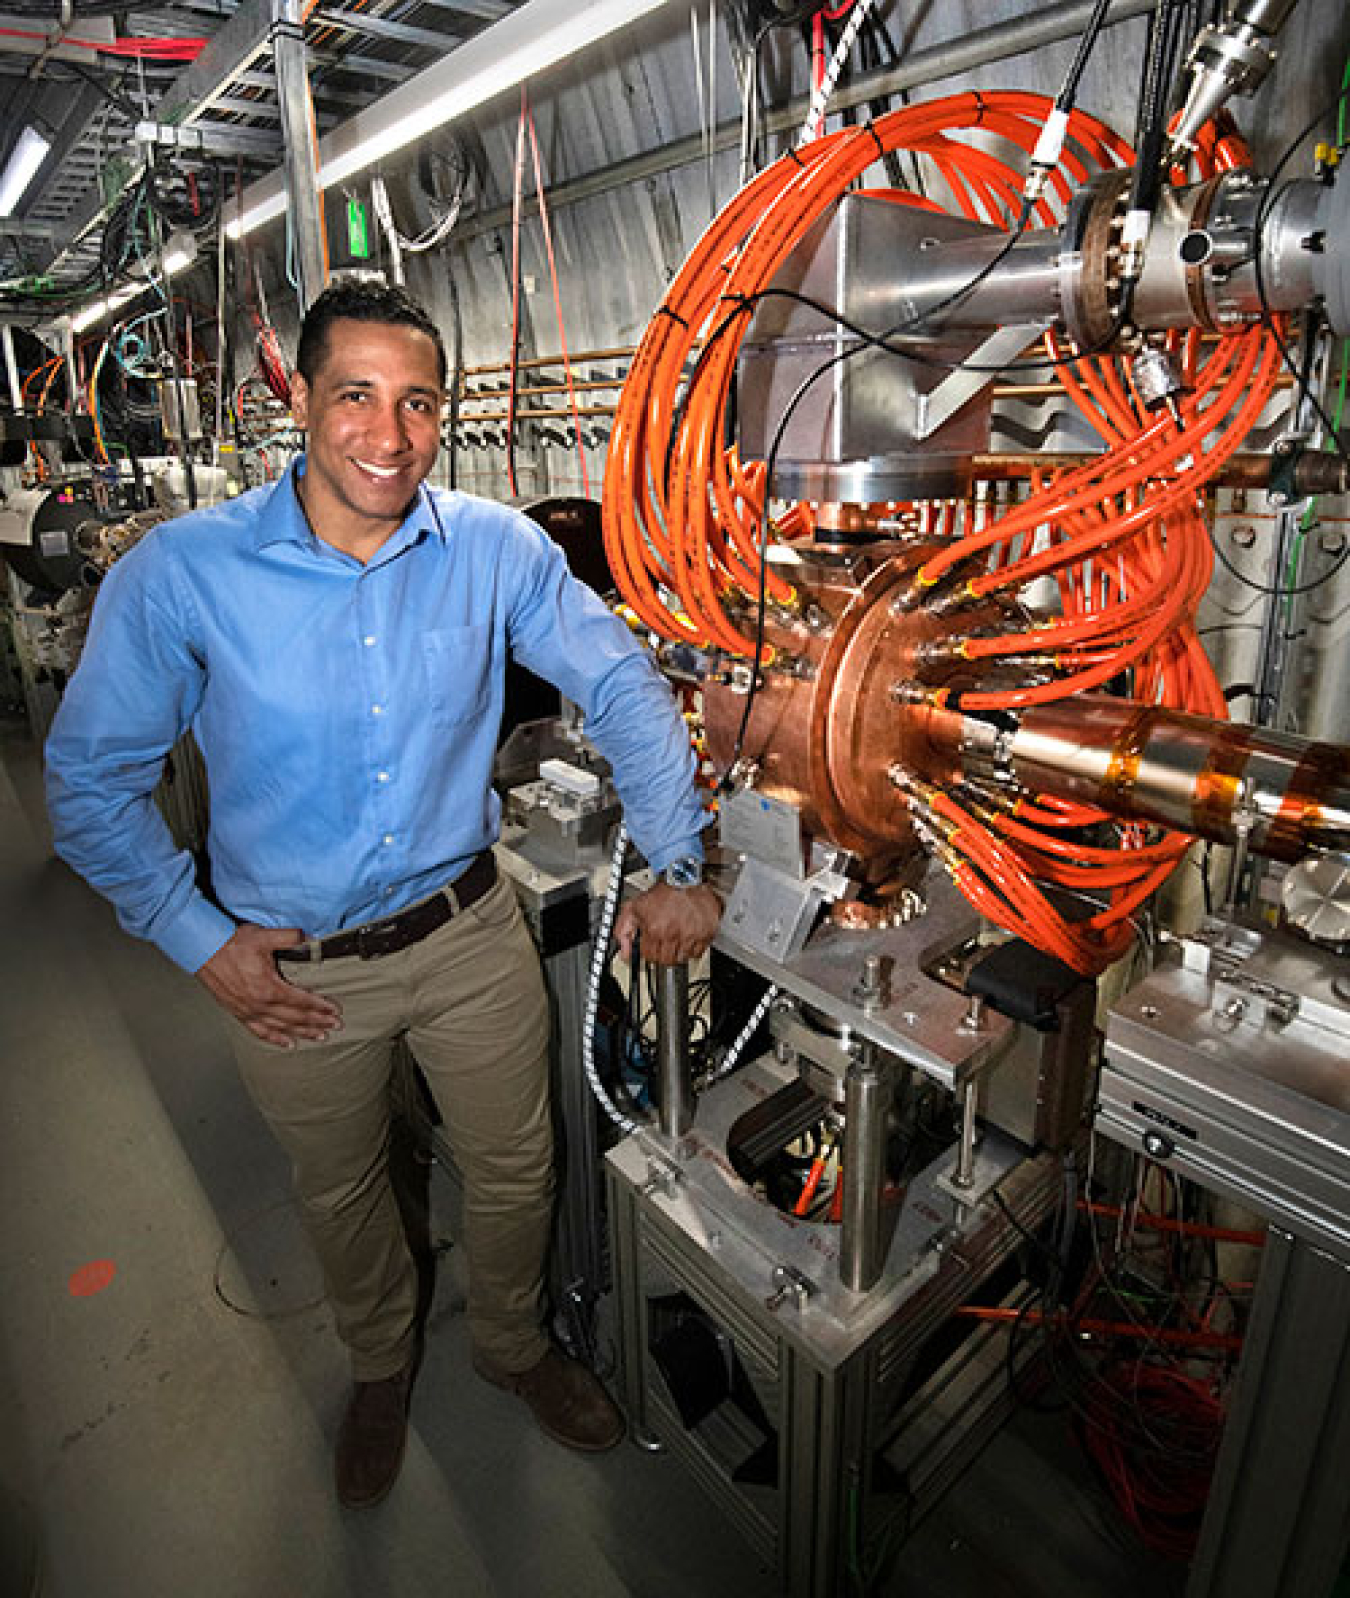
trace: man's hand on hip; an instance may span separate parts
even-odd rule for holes
[[[615,939],[624,958],[630,958],[635,936],[640,936],[643,957],[658,964],[675,965],[696,958],[709,947],[718,929],[722,912],[721,899],[707,885],[682,888],[659,882],[624,906],[616,922]]]
[[[341,1011],[334,1002],[285,981],[274,964],[276,951],[305,941],[300,929],[269,929],[246,923],[239,926],[230,940],[195,973],[215,999],[260,1039],[275,1046],[290,1047],[301,1040],[324,1041],[341,1023]]]

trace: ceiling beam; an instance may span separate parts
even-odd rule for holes
[[[276,0],[243,0],[236,11],[215,34],[197,58],[161,96],[154,109],[154,121],[186,125],[224,98],[236,73],[249,69],[269,48]],[[110,202],[97,181],[54,239],[53,252],[44,269],[49,272],[59,264],[65,254],[102,220]]]
[[[330,52],[319,47],[310,49],[310,59],[313,64],[323,69],[325,73],[340,72],[395,82],[404,82],[419,69],[406,64],[391,62],[363,54]]]
[[[323,8],[311,13],[311,20],[314,24],[341,28],[360,35],[423,47],[441,52],[460,43],[465,35],[415,27],[372,16]]]
[[[478,18],[488,21],[496,21],[514,8],[505,0],[418,0],[419,5]]]
[[[239,73],[247,70],[269,49],[274,18],[274,0],[244,0],[233,15],[211,38],[196,60],[181,74],[155,107],[156,120],[166,122],[189,122],[209,109],[227,92]]]

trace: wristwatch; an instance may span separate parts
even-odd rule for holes
[[[685,889],[701,885],[704,877],[702,861],[696,857],[689,856],[676,859],[667,865],[660,874],[663,882],[673,887]]]

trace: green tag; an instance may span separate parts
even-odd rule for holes
[[[347,222],[349,254],[355,259],[368,259],[370,253],[366,214],[364,207],[358,199],[350,197],[347,203]]]

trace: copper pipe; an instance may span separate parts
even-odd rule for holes
[[[1350,751],[1266,728],[1230,723],[1100,695],[1085,694],[1061,703],[1027,708],[1012,731],[972,717],[960,717],[959,747],[963,762],[995,766],[1032,791],[1099,807],[1122,819],[1145,819],[1229,845],[1241,839],[1258,855],[1296,861],[1309,852],[1350,850]],[[951,755],[953,729],[935,717],[930,725],[936,745]]]
[[[527,384],[520,387],[517,393],[529,397],[576,392],[611,391],[622,389],[622,380],[609,381],[579,381],[571,383]],[[461,403],[467,403],[497,399],[508,391],[503,388],[465,390],[461,395]]]
[[[616,409],[615,405],[588,406],[568,407],[534,408],[517,408],[514,414],[517,420],[556,420],[566,422],[571,420],[574,414],[582,416],[614,416]],[[480,423],[498,423],[505,424],[508,419],[508,411],[499,410],[488,412],[461,413],[457,423],[460,427]]]
[[[636,351],[635,345],[580,352],[569,352],[567,362],[574,366],[596,361],[621,359],[630,360]],[[515,366],[517,371],[537,369],[543,367],[564,365],[564,357],[560,354],[555,356],[540,356],[516,361]],[[499,372],[509,374],[512,364],[508,361],[462,368],[463,377],[476,376]]]

